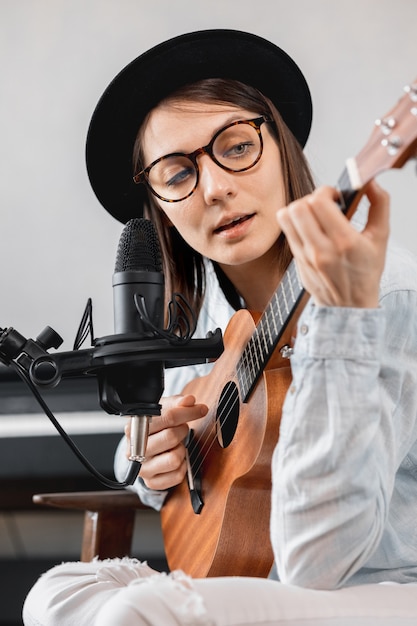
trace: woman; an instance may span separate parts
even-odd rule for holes
[[[309,90],[297,66],[281,49],[255,36],[234,31],[206,31],[175,38],[147,52],[122,71],[105,92],[93,116],[86,147],[91,185],[105,208],[123,222],[140,214],[142,207],[156,225],[164,254],[167,292],[181,291],[199,314],[198,334],[226,324],[233,311],[243,307],[262,312],[294,254],[301,281],[311,297],[300,319],[291,363],[292,383],[285,401],[278,442],[272,461],[272,490],[271,539],[279,580],[232,578],[192,580],[180,572],[160,574],[133,560],[64,564],[45,574],[31,590],[24,607],[24,624],[273,624],[312,617],[315,621],[368,616],[376,622],[389,615],[396,621],[415,618],[417,547],[414,512],[417,495],[417,390],[416,263],[405,253],[389,248],[385,271],[390,200],[375,182],[365,188],[370,204],[364,227],[356,228],[340,213],[336,189],[314,187],[302,151],[312,122]],[[152,420],[148,445],[137,488],[142,498],[160,509],[169,489],[183,481],[186,469],[184,442],[191,422],[206,414],[207,408],[190,395],[165,398],[161,417]],[[186,378],[196,375],[192,372],[171,372],[166,394],[180,393]],[[123,473],[124,441],[119,451],[118,472]]]

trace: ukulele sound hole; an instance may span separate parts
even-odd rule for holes
[[[220,445],[225,449],[232,441],[237,427],[239,416],[239,395],[237,387],[235,383],[231,381],[223,388],[217,409],[216,419],[217,425],[217,434]]]

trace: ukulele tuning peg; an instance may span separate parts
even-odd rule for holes
[[[404,88],[404,91],[409,94],[410,98],[413,102],[417,102],[417,83],[414,83],[410,85],[406,85]]]
[[[378,119],[375,121],[375,125],[380,128],[383,134],[386,135],[390,134],[393,129],[394,129],[396,125],[396,121],[394,117],[390,117],[388,118]]]
[[[400,137],[396,136],[393,137],[389,139],[384,138],[381,142],[381,145],[385,147],[387,151],[390,156],[395,156],[403,145],[403,143]]]

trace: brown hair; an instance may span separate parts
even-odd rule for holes
[[[314,187],[313,179],[301,147],[282,119],[274,104],[256,89],[250,86],[234,80],[213,78],[199,81],[181,88],[165,99],[163,103],[173,103],[178,101],[224,103],[231,104],[257,113],[273,119],[275,123],[269,126],[274,134],[280,149],[281,163],[286,202],[288,203],[312,191]],[[205,279],[203,256],[188,245],[174,226],[168,226],[166,218],[155,197],[149,191],[147,204],[144,215],[154,223],[160,242],[164,268],[167,302],[171,299],[172,293],[177,292],[182,294],[189,303],[197,317],[204,297]],[[221,286],[228,300],[235,309],[240,308],[239,297],[233,286],[215,262],[213,263]],[[144,168],[141,141],[147,118],[145,118],[135,143],[133,157],[134,173]],[[283,271],[292,257],[285,237],[280,236],[277,241],[280,251],[280,257]]]

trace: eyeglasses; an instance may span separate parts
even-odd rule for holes
[[[229,172],[242,172],[250,169],[259,161],[263,150],[263,141],[261,133],[261,124],[274,121],[262,116],[254,119],[235,121],[218,131],[207,145],[188,154],[180,153],[173,153],[160,157],[133,177],[134,183],[145,183],[152,193],[163,201],[172,202],[177,202],[185,199],[193,193],[197,187],[199,180],[198,155],[207,154],[220,167]]]

